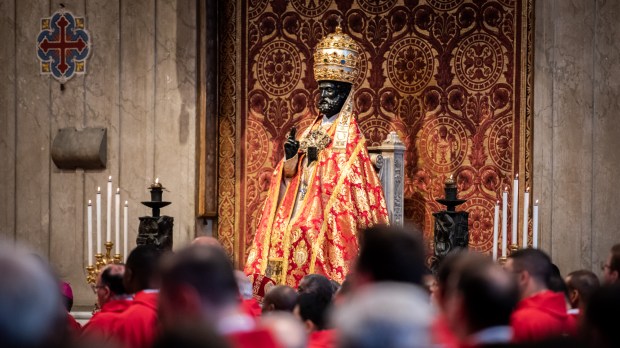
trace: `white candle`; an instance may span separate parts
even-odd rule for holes
[[[533,248],[537,249],[538,247],[538,225],[539,213],[538,200],[536,200],[533,209]]]
[[[517,173],[513,182],[513,192],[512,215],[512,226],[511,245],[518,245],[517,237],[518,215],[518,188],[519,184],[518,175]]]
[[[120,188],[117,188],[116,194],[115,197],[115,254],[120,254]]]
[[[101,253],[102,236],[101,233],[102,233],[101,228],[101,196],[100,187],[97,187],[96,203],[96,207],[97,211],[96,210],[97,218],[97,254]]]
[[[93,239],[92,232],[93,234],[92,225],[92,201],[90,200],[88,201],[87,212],[87,243],[88,251],[87,249],[88,259],[88,266],[93,265]]]
[[[127,258],[128,248],[128,201],[125,201],[124,208],[124,239],[123,243],[124,249],[123,255],[126,263]]]
[[[109,178],[107,188],[107,206],[106,233],[106,242],[112,241],[111,240],[111,230],[112,224],[111,225],[112,200],[112,176],[109,176]]]
[[[528,230],[529,198],[529,187],[527,187],[525,193],[524,192],[524,197],[523,222],[523,226],[522,247],[523,249],[527,248],[528,244]]]
[[[508,207],[507,203],[508,197],[508,188],[506,187],[502,195],[502,256],[504,259],[507,255],[507,217]]]
[[[499,212],[499,201],[497,201],[494,211],[494,216],[493,237],[493,246],[492,250],[493,260],[497,262],[498,236]]]

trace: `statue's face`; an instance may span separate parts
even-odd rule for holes
[[[318,109],[320,114],[329,118],[339,113],[345,102],[351,89],[351,84],[337,81],[319,81],[319,94]]]

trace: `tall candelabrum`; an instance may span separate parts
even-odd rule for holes
[[[93,248],[93,207],[91,199],[88,201],[87,212],[87,238],[88,244],[87,256],[88,260],[86,268],[86,280],[88,284],[95,285],[99,274],[103,268],[110,264],[119,264],[123,262],[123,255],[120,251],[120,246],[121,242],[120,238],[120,188],[117,188],[115,196],[115,222],[112,221],[112,177],[110,176],[107,183],[106,242],[102,243],[102,215],[101,188],[97,187],[96,204],[96,252]],[[126,200],[123,211],[124,223],[124,254],[127,255],[127,235],[128,203]],[[112,226],[115,225],[115,243],[112,239]],[[102,244],[105,248],[105,252],[101,250]]]
[[[523,193],[522,214],[521,243],[519,243],[519,234],[518,217],[520,213],[519,206],[519,178],[517,173],[513,181],[512,204],[512,213],[510,246],[507,242],[508,238],[508,196],[509,190],[506,186],[502,192],[501,209],[502,214],[501,221],[501,237],[499,230],[499,221],[500,201],[497,201],[495,208],[493,235],[493,258],[503,265],[507,260],[509,250],[510,254],[522,248],[526,248],[530,245],[528,233],[529,231],[530,188],[528,186]],[[538,226],[539,202],[536,200],[533,207],[532,222],[532,232],[531,247],[538,248]],[[498,258],[497,248],[501,250],[501,256]]]
[[[112,250],[114,246],[114,242],[109,241],[105,243],[105,254],[101,253],[95,254],[95,263],[90,265],[86,266],[87,275],[86,279],[88,284],[96,284],[98,274],[100,273],[103,268],[110,264],[118,264],[122,263],[122,254],[116,254],[112,255]]]

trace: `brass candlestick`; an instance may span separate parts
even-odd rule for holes
[[[512,244],[509,246],[510,254],[511,254],[519,249],[518,245],[514,244]]]
[[[110,264],[118,264],[122,263],[122,254],[116,254],[112,255],[112,251],[114,243],[110,241],[105,243],[105,248],[106,250],[105,254],[99,253],[95,255],[95,265],[88,265],[86,268],[87,273],[86,278],[87,283],[92,285],[96,284],[98,274],[100,273],[103,268]]]
[[[501,257],[498,259],[498,263],[502,266],[505,265],[507,261],[507,257]]]

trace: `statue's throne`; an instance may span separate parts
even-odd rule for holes
[[[385,197],[389,216],[390,224],[396,226],[402,226],[404,217],[404,154],[405,146],[398,136],[396,132],[392,131],[387,136],[380,146],[368,147],[371,160],[376,169],[380,179]]]

